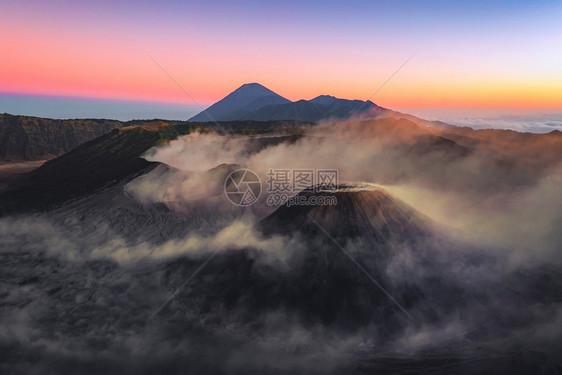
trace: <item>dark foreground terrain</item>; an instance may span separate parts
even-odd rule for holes
[[[559,374],[562,369],[562,269],[558,261],[562,215],[559,172],[562,140],[558,133],[535,135],[512,132],[427,127],[402,118],[340,122],[336,140],[326,140],[334,129],[298,124],[231,123],[218,133],[200,124],[151,122],[120,127],[78,146],[11,181],[0,193],[0,372],[14,374],[147,374],[158,373],[261,374],[314,373],[353,374]],[[304,159],[313,168],[339,168],[340,186],[323,189],[309,188],[296,192],[303,197],[336,196],[337,205],[269,206],[265,194],[251,207],[231,205],[224,193],[226,175],[242,166],[253,169],[264,179],[269,167],[299,168]],[[420,210],[428,200],[450,217]]]

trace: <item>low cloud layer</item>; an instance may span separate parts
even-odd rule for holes
[[[466,126],[476,129],[508,129],[521,132],[542,133],[547,133],[555,130],[562,131],[562,112],[558,109],[530,109],[526,110],[514,109],[408,109],[403,112],[411,113],[425,119],[442,121],[457,126]]]
[[[128,184],[119,200],[81,201],[44,215],[0,219],[1,303],[0,344],[7,349],[1,360],[24,373],[38,372],[32,361],[51,372],[64,367],[83,373],[111,370],[122,373],[164,372],[269,373],[344,373],[402,363],[398,358],[423,358],[428,353],[472,359],[506,357],[530,348],[554,356],[562,330],[561,305],[556,292],[562,284],[559,258],[562,220],[561,169],[550,143],[516,141],[529,146],[524,150],[506,153],[504,144],[492,138],[488,143],[459,137],[455,143],[438,130],[415,127],[398,119],[375,122],[351,122],[317,125],[295,141],[271,142],[255,137],[227,137],[216,134],[192,134],[149,151],[145,158],[163,165]],[[264,203],[267,192],[249,209],[234,206],[223,196],[224,178],[230,167],[207,171],[224,163],[251,169],[259,175],[265,188],[269,169],[338,169],[340,181],[360,181],[378,184],[437,223],[437,235],[419,242],[387,244],[387,257],[362,259],[380,285],[370,282],[350,261],[342,266],[362,288],[379,294],[384,307],[372,305],[391,318],[383,324],[378,322],[354,332],[304,319],[285,307],[249,318],[235,306],[227,310],[231,287],[242,280],[241,301],[252,301],[251,293],[265,281],[305,280],[293,287],[297,293],[313,282],[322,285],[330,280],[297,279],[293,272],[296,259],[311,250],[321,261],[311,274],[331,274],[331,260],[316,254],[343,255],[328,237],[315,241],[291,234],[263,237],[255,225],[275,208]],[[411,310],[412,322],[396,311],[396,306],[378,287],[387,287],[399,302]],[[212,254],[223,261],[197,271]],[[242,263],[226,262],[232,254],[247,254]],[[343,245],[352,254],[360,254],[352,241]],[[532,163],[519,155],[534,154]],[[185,284],[195,274],[196,283]],[[366,254],[378,254],[368,246]]]

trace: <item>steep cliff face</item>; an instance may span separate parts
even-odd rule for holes
[[[0,114],[0,161],[17,161],[51,159],[68,151],[83,143],[108,133],[112,130],[123,126],[122,122],[109,120],[57,120],[24,116],[14,116],[7,114]]]

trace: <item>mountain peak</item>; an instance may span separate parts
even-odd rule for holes
[[[267,89],[266,87],[256,82],[251,82],[253,83],[246,83],[241,86],[240,87],[240,88],[249,87],[258,87],[262,88]]]
[[[221,100],[197,115],[188,120],[191,121],[199,121],[203,122],[214,121],[225,121],[243,119],[246,113],[255,111],[265,106],[290,103],[290,101],[262,85],[258,83],[246,83],[241,86]]]
[[[333,96],[327,95],[320,95],[309,101],[312,103],[320,104],[325,105],[329,105],[341,99],[339,99]]]
[[[229,95],[236,95],[253,96],[257,97],[274,95],[272,96],[280,96],[271,90],[262,85],[258,83],[245,83],[238,88]]]

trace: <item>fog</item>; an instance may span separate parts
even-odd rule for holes
[[[466,126],[476,129],[509,129],[521,132],[542,133],[547,133],[556,130],[562,131],[562,114],[559,108],[529,109],[503,108],[406,108],[399,111],[412,114],[428,120],[438,120],[458,126]]]
[[[562,311],[558,294],[562,281],[560,267],[562,204],[560,152],[558,140],[529,143],[526,149],[505,151],[505,142],[491,137],[488,142],[451,143],[444,130],[415,127],[401,120],[351,121],[337,123],[329,122],[310,128],[298,141],[273,144],[251,154],[256,138],[194,133],[148,151],[145,158],[163,165],[122,187],[137,211],[161,204],[174,215],[194,216],[194,205],[222,219],[158,241],[145,240],[115,226],[96,224],[99,220],[62,206],[56,213],[0,218],[0,255],[2,259],[2,320],[0,341],[14,356],[14,366],[22,373],[40,372],[28,362],[34,357],[49,372],[62,367],[85,373],[107,368],[126,373],[158,372],[273,373],[352,373],[363,360],[403,356],[422,358],[429,352],[465,358],[504,358],[529,349],[546,353],[552,366],[562,333]],[[251,280],[245,298],[260,284],[281,275],[290,282],[307,251],[341,251],[327,238],[310,240],[297,232],[267,236],[260,233],[258,222],[277,208],[266,204],[265,183],[269,169],[338,169],[339,182],[359,181],[377,184],[411,207],[436,228],[433,236],[411,243],[387,243],[389,257],[381,260],[368,255],[360,260],[401,303],[414,296],[408,308],[412,321],[391,310],[392,302],[381,296],[391,311],[387,321],[376,321],[352,331],[304,318],[287,306],[264,312],[245,311],[244,303],[228,309],[219,296],[244,278],[243,265],[252,263]],[[224,163],[256,172],[262,181],[262,197],[250,208],[235,207],[223,197],[225,173],[206,172]],[[361,240],[339,243],[352,254],[360,254]],[[358,285],[381,294],[368,280]],[[361,272],[349,264],[354,280],[362,278]],[[514,140],[515,148],[526,142]],[[520,157],[532,152],[532,159]]]

